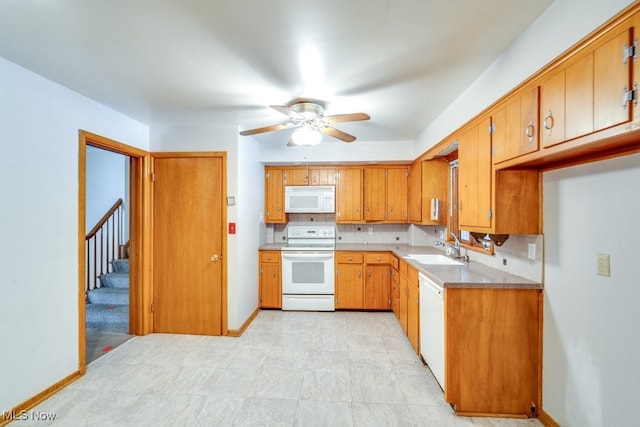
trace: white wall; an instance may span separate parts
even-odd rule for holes
[[[637,407],[640,382],[640,344],[638,328],[640,322],[637,237],[640,231],[640,194],[636,184],[640,182],[640,154],[544,173],[545,279],[543,384],[543,409],[562,426],[625,426],[638,425]],[[597,253],[610,254],[611,278],[596,275]]]
[[[418,156],[453,132],[458,128],[546,65],[592,31],[633,2],[628,0],[555,0],[543,14],[433,122],[428,126],[416,140],[414,157]]]
[[[0,183],[1,204],[0,241],[1,299],[4,303],[0,313],[0,379],[0,410],[11,409],[78,370],[79,365],[78,272],[78,129],[84,129],[144,149],[148,149],[148,128],[137,122],[67,89],[0,58],[0,81],[3,87],[0,102]]]
[[[88,146],[86,152],[86,203],[85,207],[86,217],[86,232],[90,231],[119,198],[127,202],[128,184],[127,174],[128,170],[127,165],[129,157],[94,147]]]
[[[237,222],[237,235],[227,235],[227,286],[228,328],[237,330],[257,307],[257,254],[260,236],[256,226],[262,206],[263,195],[262,186],[262,165],[257,163],[255,141],[238,140],[238,128],[234,126],[176,125],[177,126],[151,126],[151,151],[227,151],[227,192],[229,196],[236,195],[238,204],[228,207],[227,216],[228,222]]]

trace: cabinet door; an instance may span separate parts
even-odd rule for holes
[[[310,168],[309,172],[310,180],[310,185],[336,185],[336,168]]]
[[[400,321],[400,325],[405,334],[407,333],[407,315],[409,300],[409,280],[406,275],[400,274],[400,293],[399,310],[398,320]]]
[[[539,117],[538,111],[539,97],[538,86],[514,97],[505,104],[494,111],[492,127],[494,131],[493,144],[493,163],[498,163],[524,155],[539,150],[539,137],[538,133]]]
[[[301,167],[299,168],[288,168],[284,169],[284,185],[309,185],[309,170],[305,167]]]
[[[409,180],[409,173],[408,168],[389,168],[386,173],[386,185],[387,213],[386,220],[392,222],[406,222],[408,219],[408,202]]]
[[[338,170],[337,174],[336,193],[336,223],[342,223],[359,222],[363,220],[362,213],[362,169],[358,168],[346,168]]]
[[[365,287],[364,298],[364,309],[371,309],[388,310],[390,307],[390,267],[386,265],[367,265],[366,268]]]
[[[363,309],[363,264],[339,263],[336,269],[336,288],[335,303],[336,309]]]
[[[421,223],[425,224],[434,225],[446,224],[448,204],[448,183],[449,162],[444,159],[436,159],[422,162],[422,192],[421,196],[422,214]],[[436,212],[432,212],[432,200],[437,199],[437,205]]]
[[[382,168],[368,167],[364,167],[364,221],[381,221],[385,220],[387,215],[386,208],[386,169]]]
[[[589,53],[584,57],[567,66],[565,73],[565,140],[573,139],[593,132],[594,128],[594,59],[593,53]]]
[[[409,208],[409,218],[411,223],[421,223],[423,220],[422,192],[423,192],[422,186],[423,182],[423,161],[416,161],[410,166],[409,173],[409,198],[408,202]]]
[[[461,229],[487,228],[491,227],[491,172],[491,139],[488,131],[490,120],[484,119],[464,132],[460,137],[458,153],[459,169],[459,181],[458,185],[459,191],[458,201],[459,223]]]
[[[281,282],[280,263],[261,262],[260,267],[260,307],[265,308],[281,308]]]
[[[391,268],[391,308],[394,314],[399,321],[400,318],[400,275],[397,269]]]
[[[419,285],[410,281],[408,282],[407,303],[407,336],[412,346],[417,354],[419,351]]]
[[[631,112],[632,108],[630,102],[622,103],[622,95],[625,88],[631,91],[631,65],[633,58],[625,59],[623,55],[623,46],[631,44],[631,29],[626,27],[607,38],[601,45],[594,50],[594,130],[596,131],[627,122],[631,120]]]
[[[565,141],[565,70],[563,69],[549,77],[541,83],[540,88],[541,127],[541,143],[543,147],[548,147]]]
[[[265,211],[264,215],[265,219],[265,223],[282,223],[286,222],[286,218],[284,210],[284,192],[283,169],[269,168],[265,170]]]

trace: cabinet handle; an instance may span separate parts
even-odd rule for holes
[[[360,270],[358,270],[358,278],[361,278],[362,276],[362,271]]]
[[[371,273],[372,275],[371,270],[368,270],[367,274],[370,279],[371,277]]]
[[[533,140],[535,129],[533,122],[534,121],[530,121],[528,126],[525,129],[525,134],[530,142],[534,141]]]
[[[350,255],[348,259],[349,261],[353,261],[351,260],[353,259]]]
[[[276,272],[274,269],[273,274],[274,279],[276,276]]]
[[[377,261],[381,261],[381,258],[379,257],[376,258]]]
[[[543,123],[548,135],[551,135],[553,127],[554,127],[554,118],[553,118],[551,110],[550,109],[544,119]]]

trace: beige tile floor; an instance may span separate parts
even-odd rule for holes
[[[433,376],[414,353],[392,313],[334,312],[330,313],[262,311],[240,338],[155,334],[131,339],[89,365],[86,375],[37,406],[34,411],[55,413],[56,421],[16,421],[15,425],[114,426],[405,426],[542,426],[537,420],[519,420],[457,417],[453,414]]]

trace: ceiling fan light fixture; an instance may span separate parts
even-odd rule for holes
[[[320,131],[312,127],[307,125],[303,125],[294,131],[291,138],[295,145],[304,145],[308,146],[320,144],[322,137],[322,135]]]

